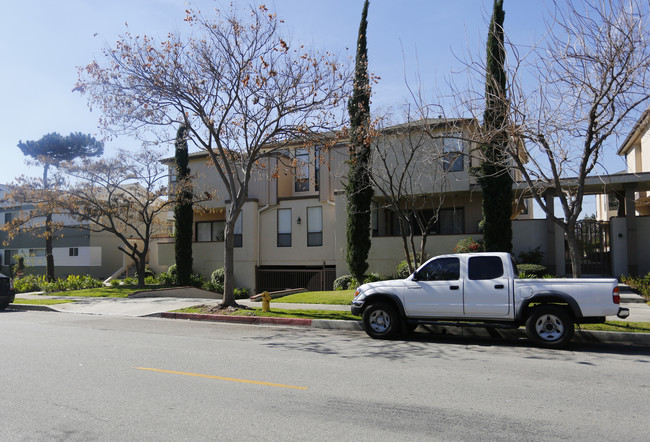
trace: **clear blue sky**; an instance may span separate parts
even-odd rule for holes
[[[16,146],[19,140],[35,140],[50,132],[60,132],[63,136],[75,130],[100,136],[97,127],[98,113],[89,111],[85,98],[72,91],[77,75],[76,68],[101,57],[101,49],[107,44],[113,44],[125,30],[126,22],[130,33],[164,38],[168,32],[187,33],[183,19],[187,3],[182,0],[65,0],[58,2],[47,0],[3,1],[0,31],[2,69],[0,73],[0,146],[3,156],[0,166],[0,183],[10,182],[20,174],[39,175],[39,169],[25,167],[25,158]],[[382,78],[373,90],[373,105],[377,108],[403,103],[407,97],[403,72],[413,80],[418,69],[427,93],[444,88],[447,79],[463,65],[455,58],[470,52],[476,56],[483,53],[487,25],[493,0],[371,0],[369,15],[368,40],[370,70]],[[283,19],[294,41],[345,55],[353,55],[363,0],[275,0],[265,3]],[[524,44],[534,41],[544,31],[544,17],[551,1],[505,0],[505,30],[513,42]],[[206,13],[216,6],[227,8],[229,0],[196,0],[190,4]],[[624,169],[624,163],[613,152],[617,147],[614,143],[609,149],[609,173]],[[137,145],[133,139],[121,138],[107,143],[106,149],[109,154],[118,148]],[[235,0],[235,4],[248,5],[248,1]]]

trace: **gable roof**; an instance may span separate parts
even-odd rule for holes
[[[632,130],[628,135],[623,143],[616,153],[619,155],[626,155],[632,148],[634,143],[643,135],[650,125],[650,108],[644,111],[639,119],[634,126]]]

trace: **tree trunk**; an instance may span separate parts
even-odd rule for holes
[[[146,251],[143,255],[138,254],[135,264],[137,275],[138,284],[138,288],[142,289],[146,288],[145,282],[146,258]]]
[[[224,258],[224,292],[221,307],[233,307],[237,306],[234,295],[234,226],[236,218],[233,220],[227,220],[225,224],[224,237],[225,237]]]
[[[575,224],[571,225],[567,225],[566,230],[566,235],[572,269],[572,274],[573,278],[581,278],[581,269],[580,256],[579,249],[575,232]]]
[[[54,268],[53,245],[52,222],[52,214],[48,213],[46,216],[45,226],[46,254],[46,277],[48,282],[53,282],[55,279]]]

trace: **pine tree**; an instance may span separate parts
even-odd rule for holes
[[[192,192],[189,186],[190,171],[188,167],[188,148],[187,144],[188,128],[184,123],[178,129],[176,138],[175,147],[176,182],[178,187],[176,194],[177,201],[174,208],[175,216],[175,260],[179,285],[189,285],[193,266],[192,249],[193,213]]]
[[[48,180],[48,174],[50,167],[59,165],[62,161],[70,161],[79,157],[90,157],[102,155],[104,144],[89,135],[76,132],[64,137],[57,133],[50,133],[35,141],[19,141],[18,146],[24,155],[30,156],[43,165],[42,189],[47,192],[50,188]],[[46,277],[49,282],[54,281],[55,277],[54,269],[53,242],[54,233],[52,212],[49,210],[45,213],[44,234],[46,245]]]
[[[479,183],[482,187],[483,203],[483,228],[486,251],[512,252],[512,230],[511,219],[513,195],[512,190],[513,182],[507,167],[507,155],[505,150],[508,139],[506,129],[506,123],[508,107],[506,88],[504,35],[503,25],[505,16],[503,9],[503,0],[495,0],[487,41],[487,67],[485,97],[486,105],[483,124],[488,140],[482,147],[484,157],[480,170]]]
[[[353,94],[348,104],[348,109],[350,117],[351,135],[349,150],[349,162],[348,183],[346,187],[347,207],[347,249],[346,258],[350,272],[359,283],[363,282],[365,272],[368,268],[367,259],[371,244],[370,233],[370,209],[373,192],[369,179],[370,153],[369,125],[370,121],[370,86],[368,70],[366,35],[369,0],[364,3],[358,37],[355,72],[355,80]]]

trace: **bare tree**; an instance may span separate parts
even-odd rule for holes
[[[167,222],[167,213],[177,201],[167,197],[168,168],[160,162],[163,156],[150,150],[144,150],[134,153],[123,151],[113,158],[93,161],[89,159],[60,165],[58,172],[66,178],[58,178],[62,184],[56,204],[59,211],[70,215],[76,219],[80,228],[98,232],[103,231],[111,233],[121,240],[120,250],[133,260],[137,272],[139,288],[145,287],[145,272],[151,237],[156,234],[169,231],[170,227]]]
[[[464,135],[460,132],[461,120],[435,119],[426,118],[416,119],[406,106],[405,118],[402,124],[380,127],[373,136],[373,161],[370,177],[375,190],[375,204],[391,212],[397,220],[405,257],[411,273],[424,262],[427,241],[439,218],[439,212],[445,201],[445,193],[448,189],[449,182],[448,177],[450,171],[456,166],[463,163],[463,158],[467,153],[467,148],[463,153]],[[427,114],[420,109],[414,114],[420,117]],[[452,144],[457,147],[451,151],[445,149]]]
[[[505,124],[511,139],[507,147],[509,161],[521,175],[529,193],[539,205],[565,232],[574,277],[580,277],[580,258],[575,229],[583,207],[585,179],[597,169],[607,144],[625,132],[646,107],[650,98],[650,26],[648,22],[650,3],[646,0],[601,0],[597,2],[572,2],[567,0],[556,3],[545,37],[534,47],[519,46],[506,39],[509,104],[508,118]],[[480,111],[478,93],[462,94],[464,104],[478,116]],[[470,69],[484,78],[486,72],[484,62],[470,63]],[[557,198],[562,209],[563,218],[554,217],[553,197]],[[489,142],[494,134],[478,131],[478,142]]]
[[[320,54],[300,46],[292,47],[279,31],[280,20],[263,6],[250,9],[247,17],[242,17],[236,10],[219,11],[209,16],[190,10],[185,20],[194,31],[194,38],[185,39],[171,33],[166,41],[158,42],[149,37],[134,37],[127,32],[114,46],[105,51],[105,64],[93,62],[80,71],[80,78],[75,89],[88,94],[90,103],[100,106],[105,116],[105,128],[113,132],[136,132],[158,126],[168,127],[186,122],[191,129],[191,140],[207,152],[226,189],[229,201],[225,223],[225,276],[223,306],[235,305],[233,269],[234,226],[248,196],[250,178],[256,168],[267,166],[266,159],[281,152],[289,140],[336,128],[344,117],[342,101],[348,94],[350,79],[349,70],[330,53]]]

